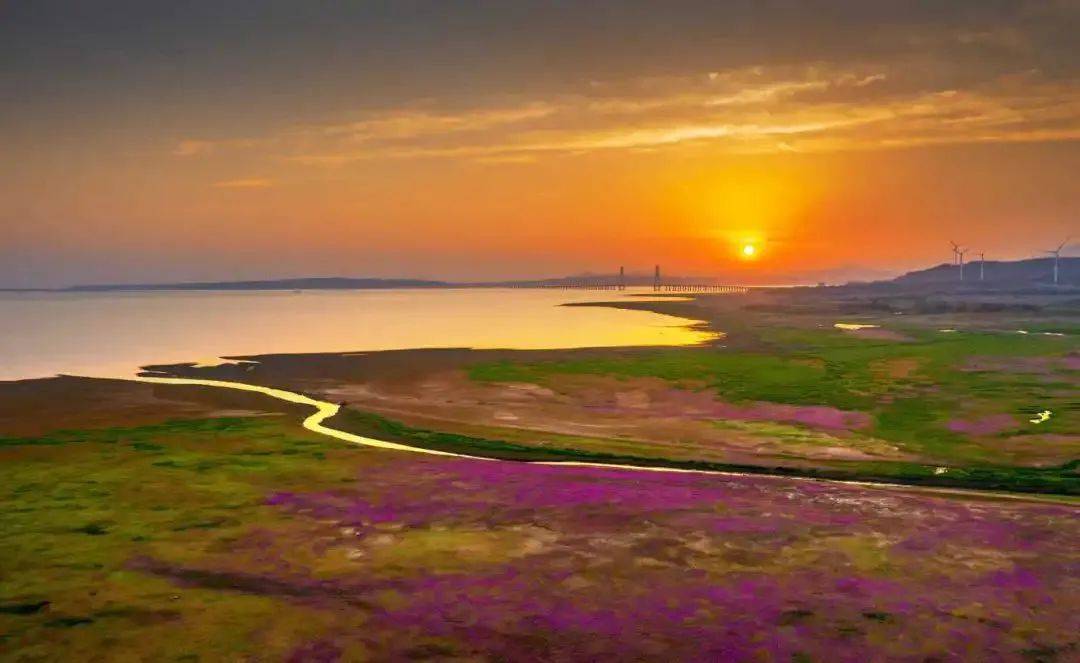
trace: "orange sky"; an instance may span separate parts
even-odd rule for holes
[[[886,2],[873,11],[840,1],[848,25],[746,7],[699,27],[704,2],[599,17],[577,8],[573,24],[508,9],[446,17],[437,11],[338,17],[216,14],[212,6],[166,14],[135,11],[124,20],[62,8],[7,10],[9,58],[0,75],[32,93],[0,100],[0,135],[7,147],[0,179],[0,286],[336,275],[468,279],[553,276],[579,271],[648,270],[658,261],[671,273],[730,276],[743,281],[816,280],[824,269],[897,270],[948,260],[950,238],[1003,259],[1032,255],[1079,229],[1080,75],[1066,34],[1078,15],[1075,3],[1018,3],[994,10],[964,2],[923,15]],[[759,247],[757,260],[739,260],[739,250],[748,241]],[[791,49],[793,24],[807,43]],[[381,41],[372,24],[399,37]]]

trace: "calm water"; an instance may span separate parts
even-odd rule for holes
[[[687,320],[645,312],[593,307],[559,307],[566,302],[609,301],[632,293],[546,290],[481,290],[309,291],[302,292],[34,293],[0,294],[0,381],[63,374],[128,377],[142,364],[182,362],[218,363],[221,356],[297,352],[337,352],[434,347],[516,348],[537,349],[598,346],[683,345],[705,341],[710,335],[687,328]]]

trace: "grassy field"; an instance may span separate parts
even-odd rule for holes
[[[707,468],[951,486],[1076,494],[1080,489],[1080,332],[1071,309],[989,311],[917,306],[901,316],[862,296],[848,302],[822,291],[655,301],[590,302],[586,305],[647,309],[694,319],[720,336],[708,345],[679,348],[604,348],[546,351],[442,349],[373,353],[264,356],[243,367],[171,367],[179,375],[246,381],[312,393],[349,405],[333,424],[345,430],[471,454],[523,459],[576,460]],[[837,330],[836,321],[870,325],[864,330]]]
[[[695,439],[664,441],[527,430],[491,420],[442,426],[375,414],[350,404],[329,425],[418,446],[507,460],[578,461],[740,471],[739,477],[431,457],[352,446],[301,429],[305,409],[227,390],[68,379],[19,386],[17,402],[0,420],[28,432],[0,438],[0,659],[16,661],[121,660],[744,660],[1074,660],[1078,654],[1076,557],[1078,476],[1077,337],[987,329],[943,333],[930,326],[869,317],[896,336],[872,338],[841,332],[819,319],[746,315],[731,323],[729,336],[711,347],[515,354],[437,353],[369,357],[321,357],[316,382],[304,360],[266,361],[245,376],[302,390],[356,384],[375,361],[412,371],[391,385],[407,390],[441,375],[453,387],[528,383],[546,388],[480,390],[477,403],[506,391],[520,402],[591,410],[583,389],[601,392],[602,405],[646,382],[665,408],[691,393],[725,406],[700,424],[721,435],[759,437],[792,452],[741,464],[701,460]],[[1054,494],[1016,499],[798,480],[784,474]],[[869,453],[895,446],[908,460],[831,460],[798,454],[841,444]],[[770,420],[779,407],[795,408],[809,418]],[[78,424],[72,430],[48,430],[53,417]],[[125,425],[104,428],[111,408]],[[821,412],[840,414],[815,426]],[[36,412],[32,427],[18,417]]]
[[[1075,576],[1067,573],[1077,533],[1074,506],[952,499],[766,477],[724,478],[434,458],[345,445],[302,431],[290,417],[182,419],[141,426],[55,432],[32,437],[0,437],[0,659],[16,661],[122,660],[374,660],[427,658],[485,660],[626,658],[645,660],[740,658],[802,661],[895,657],[1067,659],[1075,653]],[[479,444],[369,418],[366,424],[401,439],[425,438],[432,445]]]
[[[638,356],[526,363],[489,363],[470,367],[473,380],[546,383],[552,376],[570,374],[610,375],[624,378],[653,377],[713,390],[719,397],[736,402],[760,401],[800,405],[819,405],[874,414],[873,435],[940,458],[963,460],[993,460],[994,448],[976,445],[945,427],[950,418],[1005,412],[1025,421],[1048,409],[1054,416],[1039,426],[1022,426],[1015,434],[1073,433],[1080,429],[1080,410],[1077,395],[1080,370],[1065,363],[1066,355],[1080,348],[1075,338],[982,332],[948,333],[920,330],[903,330],[914,340],[899,342],[857,338],[831,329],[768,328],[760,332],[761,343],[769,352],[728,351],[724,348],[655,350]],[[1020,360],[1035,358],[1047,360],[1045,366],[989,368],[967,365],[971,359]]]
[[[633,452],[641,446],[600,439],[550,435],[548,444],[537,445],[413,427],[373,414],[348,410],[334,419],[332,425],[360,434],[419,447],[487,458],[523,461],[564,462],[590,462],[639,466],[722,471],[755,474],[908,484],[918,486],[1024,492],[1076,496],[1080,495],[1080,460],[1049,467],[1025,467],[982,463],[950,468],[948,472],[941,473],[938,466],[911,462],[821,461],[812,466],[725,463],[695,460],[681,460]],[[758,431],[764,435],[775,435],[776,426],[765,425]],[[779,427],[806,436],[807,432],[791,427]],[[613,446],[626,451],[612,451]]]
[[[122,651],[166,661],[213,657],[210,643],[221,647],[221,657],[285,654],[284,643],[275,649],[272,640],[253,637],[269,625],[287,634],[304,628],[290,623],[299,613],[263,596],[224,595],[219,591],[195,589],[180,592],[172,583],[132,569],[132,561],[144,556],[181,560],[203,554],[257,528],[283,527],[283,518],[262,504],[268,491],[281,487],[353,481],[349,460],[364,451],[326,442],[294,427],[266,418],[225,418],[172,421],[150,426],[59,432],[35,438],[0,438],[0,482],[4,508],[0,512],[0,652],[6,660],[94,660]]]

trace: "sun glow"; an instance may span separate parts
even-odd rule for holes
[[[757,253],[757,249],[755,245],[751,243],[745,243],[741,248],[740,252],[743,259],[752,259],[756,257]]]

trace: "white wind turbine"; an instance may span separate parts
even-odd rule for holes
[[[980,259],[980,267],[979,280],[982,281],[984,280],[985,253],[986,252],[980,252],[976,255],[978,255]]]
[[[964,279],[964,256],[970,249],[961,248],[960,246],[955,249],[957,255],[959,267],[960,279],[962,282]]]
[[[1060,253],[1066,244],[1070,241],[1071,237],[1067,237],[1056,249],[1043,252],[1054,256],[1053,271],[1053,283],[1057,286],[1059,277],[1059,263]]]
[[[949,240],[952,248],[953,258],[952,264],[954,265],[958,264],[958,257],[960,249],[959,245],[953,241]]]

